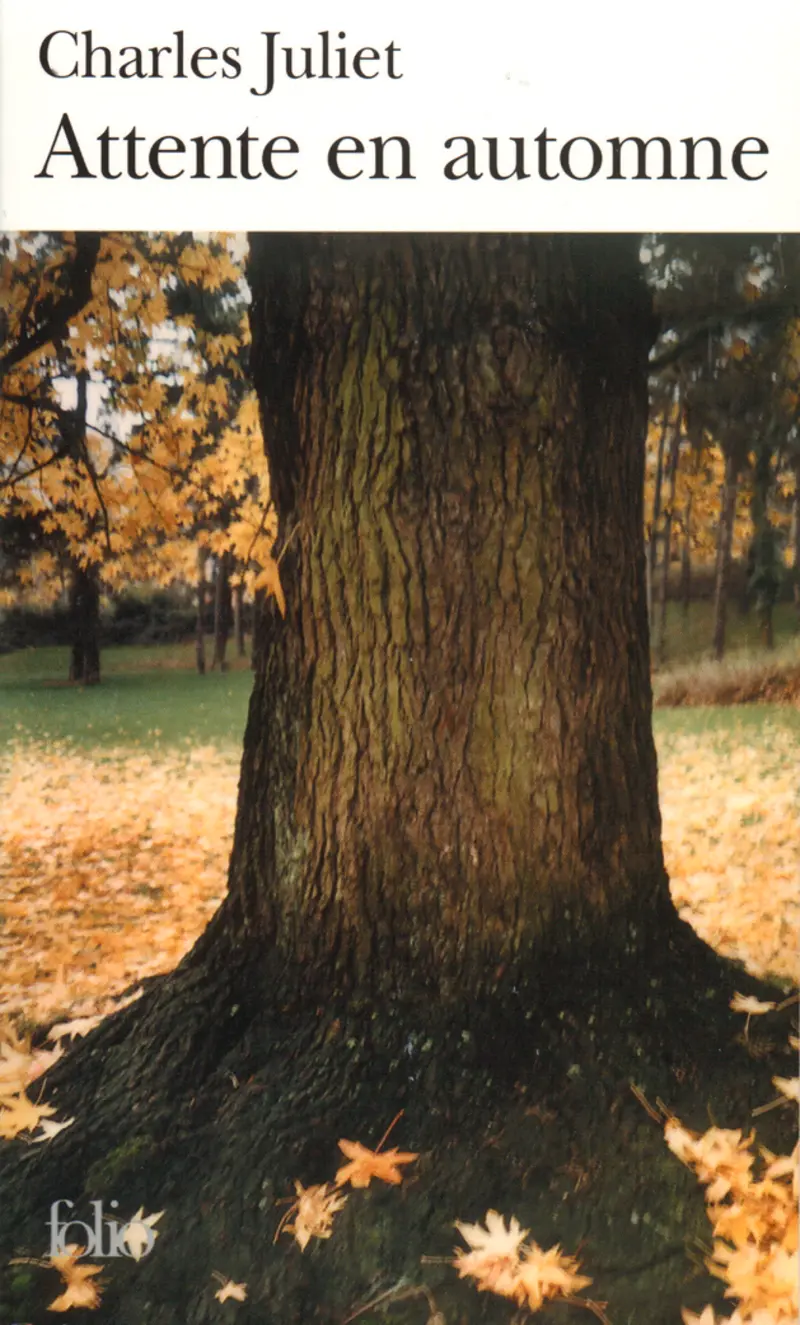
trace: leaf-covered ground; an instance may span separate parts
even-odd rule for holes
[[[170,969],[185,953],[213,913],[223,893],[235,811],[238,758],[212,747],[196,748],[190,754],[155,757],[140,752],[98,757],[65,746],[50,748],[20,743],[0,763],[3,791],[0,820],[0,1016],[21,1011],[34,1023],[95,1012],[109,994],[121,992],[139,978]]]
[[[800,844],[800,781],[798,777],[799,740],[795,728],[766,725],[759,730],[674,735],[661,739],[659,752],[661,801],[665,855],[675,903],[703,939],[723,954],[743,962],[753,974],[794,983],[800,976],[800,892],[798,888],[798,848]]]
[[[0,761],[0,1017],[21,1014],[29,1025],[105,1011],[106,1001],[145,976],[170,969],[189,948],[222,898],[235,811],[238,756],[211,746],[182,755],[78,750],[68,745],[43,746],[20,741]],[[676,903],[704,939],[758,975],[797,980],[800,903],[797,887],[797,848],[800,837],[800,789],[797,778],[798,737],[792,729],[768,724],[727,731],[666,731],[659,740],[661,791],[666,856]]]

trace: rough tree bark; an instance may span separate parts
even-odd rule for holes
[[[334,953],[338,981],[367,987],[408,985],[441,993],[517,980],[552,941],[581,945],[598,925],[655,915],[668,896],[660,846],[641,557],[641,442],[645,419],[644,369],[650,326],[628,242],[607,240],[601,269],[591,243],[523,240],[375,241],[257,242],[253,257],[254,375],[263,397],[268,451],[284,539],[300,526],[283,560],[287,621],[273,632],[253,698],[261,739],[246,749],[231,885],[230,912],[328,982]],[[614,345],[605,334],[610,289],[626,308]],[[261,811],[265,759],[275,798],[270,816]]]
[[[100,665],[99,620],[100,592],[96,566],[76,562],[72,565],[69,594],[69,609],[72,640],[70,654],[69,681],[88,685],[99,684],[101,678]]]
[[[221,1317],[211,1270],[249,1282],[241,1322],[340,1322],[387,1288],[428,1285],[445,1322],[509,1321],[509,1304],[476,1292],[448,1266],[419,1260],[452,1255],[454,1218],[481,1219],[489,1206],[518,1217],[540,1243],[583,1247],[595,1297],[613,1299],[613,1319],[662,1325],[715,1296],[710,1280],[686,1282],[685,1238],[708,1235],[702,1197],[629,1091],[631,1081],[701,1128],[710,1107],[721,1125],[742,1125],[765,1093],[775,1060],[748,1060],[734,1047],[728,971],[674,915],[662,858],[651,711],[642,532],[643,455],[650,317],[631,237],[292,237],[252,239],[252,371],[262,404],[274,498],[280,518],[285,617],[272,598],[259,625],[255,681],[246,734],[228,898],[180,968],[102,1026],[49,1073],[45,1098],[75,1122],[48,1145],[0,1150],[0,1236],[9,1247],[37,1249],[52,1201],[117,1201],[120,1214],[165,1209],[156,1250],[138,1264],[111,1262],[105,1309],[117,1325],[204,1325]],[[421,1155],[403,1186],[352,1194],[328,1242],[271,1245],[284,1197],[334,1175],[340,1136],[374,1145],[399,1109],[406,1112],[391,1141]],[[10,1319],[38,1319],[52,1285],[9,1287]],[[388,1318],[421,1325],[432,1312],[406,1292]],[[763,1140],[778,1146],[780,1120],[767,1114]]]
[[[721,506],[718,530],[713,611],[713,626],[712,647],[714,656],[718,661],[724,657],[731,558],[737,494],[739,478],[737,461],[733,454],[727,454],[725,462],[725,470],[721,496]]]

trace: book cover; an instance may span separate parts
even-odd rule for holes
[[[783,0],[747,14],[679,0],[666,13],[627,3],[378,8],[363,3],[196,6],[3,3],[0,7],[0,214],[3,281],[0,392],[0,951],[0,1322],[39,1325],[56,1314],[117,1325],[240,1322],[518,1322],[544,1311],[607,1322],[763,1325],[796,1320],[797,757],[800,321],[798,14]]]

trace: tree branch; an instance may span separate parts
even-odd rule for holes
[[[75,242],[75,252],[68,291],[58,300],[46,321],[36,328],[28,335],[24,335],[10,351],[0,359],[0,379],[35,352],[55,339],[66,337],[70,320],[78,314],[90,300],[92,292],[92,280],[100,246],[100,235],[96,233],[77,232]]]

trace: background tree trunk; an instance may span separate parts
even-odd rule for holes
[[[751,572],[748,586],[754,596],[761,640],[764,647],[771,650],[774,646],[774,632],[773,611],[779,590],[782,571],[775,530],[770,519],[769,506],[773,483],[772,448],[768,441],[760,438],[756,448],[751,509],[753,532],[751,547]]]
[[[791,535],[793,551],[793,595],[799,622],[800,620],[800,455],[795,459],[794,476],[795,484],[792,507],[792,516]]]
[[[724,656],[728,594],[733,534],[739,476],[737,463],[733,454],[727,454],[725,461],[725,474],[722,488],[720,517],[718,530],[714,600],[714,619],[712,643],[713,655],[719,661]]]
[[[232,613],[231,609],[230,570],[230,553],[226,551],[217,557],[215,570],[214,623],[214,649],[212,663],[212,669],[218,666],[222,672],[227,669],[226,656],[227,643],[230,631]]]
[[[665,404],[662,413],[662,423],[658,441],[656,471],[654,478],[653,506],[652,508],[646,554],[646,597],[649,621],[652,629],[653,619],[655,574],[658,561],[658,550],[662,540],[660,525],[665,446],[670,424],[669,406]]]
[[[244,585],[239,577],[233,591],[233,605],[234,631],[238,658],[246,658],[246,644],[244,610]]]
[[[681,547],[681,565],[680,592],[683,615],[688,616],[691,603],[692,573],[692,519],[693,493],[691,490],[687,497],[683,520],[683,537]]]
[[[196,668],[199,674],[204,675],[206,670],[205,645],[205,619],[206,597],[206,554],[204,548],[199,548],[197,556],[197,609],[195,643]]]
[[[672,546],[672,535],[674,515],[677,471],[680,453],[681,427],[680,408],[672,430],[667,468],[668,495],[664,514],[662,562],[658,588],[658,601],[653,643],[653,650],[659,666],[663,666],[666,660],[666,633],[669,580]]]
[[[100,598],[99,584],[96,566],[73,563],[71,574],[69,605],[72,635],[72,642],[70,656],[69,680],[87,685],[100,684],[99,612]]]

